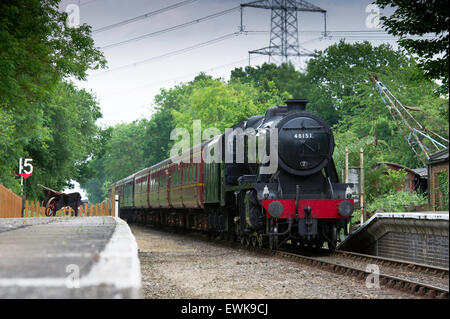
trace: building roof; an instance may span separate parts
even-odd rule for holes
[[[426,167],[424,168],[420,168],[412,169],[412,171],[413,171],[418,175],[423,178],[426,178],[428,175],[428,171]]]
[[[389,162],[381,162],[377,163],[378,166],[383,164],[388,166],[389,167],[397,168],[399,169],[403,169],[408,173],[415,175],[420,175],[420,174],[416,172],[416,171],[405,166],[400,164]]]
[[[429,159],[429,164],[434,164],[444,162],[448,162],[449,160],[449,148],[442,150],[431,155]]]

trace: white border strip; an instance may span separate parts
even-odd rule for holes
[[[370,218],[367,222],[368,224],[372,219],[379,218],[407,218],[414,219],[435,220],[449,220],[449,213],[447,210],[446,212],[434,213],[419,213],[421,212],[413,213],[409,212],[401,213],[377,213]]]

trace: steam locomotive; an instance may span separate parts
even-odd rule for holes
[[[251,245],[276,249],[283,245],[322,247],[326,242],[329,249],[335,249],[342,228],[345,232],[353,211],[352,184],[340,183],[332,157],[335,145],[332,131],[329,125],[318,116],[306,111],[307,100],[287,100],[286,105],[269,108],[264,115],[254,116],[240,121],[229,131],[191,148],[176,158],[172,157],[152,166],[141,170],[111,185],[109,191],[111,195],[119,194],[120,216],[124,219],[161,226],[172,226],[203,231],[211,235]],[[270,162],[265,148],[262,156],[251,154],[251,146],[270,148]],[[214,160],[207,160],[206,154],[213,154]]]

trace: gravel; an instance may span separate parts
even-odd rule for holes
[[[208,242],[196,236],[175,233],[154,229],[147,226],[130,225],[139,247],[139,256],[141,265],[143,292],[144,297],[150,299],[165,298],[163,299],[181,298],[198,299],[202,298],[215,299],[272,299],[284,298],[291,299],[316,298],[349,299],[356,298],[375,299],[419,298],[413,295],[384,287],[378,288],[367,288],[364,281],[355,278],[337,274],[295,262],[269,256],[265,256],[243,249],[232,248],[212,242]]]

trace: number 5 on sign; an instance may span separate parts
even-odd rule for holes
[[[24,161],[21,157],[19,160],[19,174],[22,178],[21,184],[23,184],[23,179],[27,179],[28,177],[32,176],[33,169],[33,165],[31,164],[32,160],[33,159],[28,158],[24,159]]]

